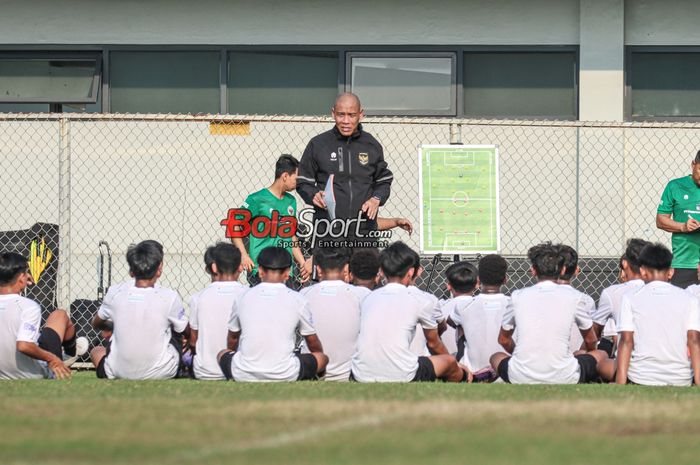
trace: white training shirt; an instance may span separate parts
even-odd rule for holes
[[[434,316],[434,305],[421,292],[396,283],[390,283],[372,292],[362,301],[360,331],[357,350],[352,360],[352,372],[355,379],[361,382],[409,382],[414,378],[418,368],[418,356],[410,350],[410,344],[414,337],[417,324],[426,329],[436,329],[437,325]]]
[[[658,385],[691,386],[692,374],[687,345],[687,330],[700,331],[700,302],[685,291],[669,283],[660,281],[652,281],[633,294],[623,296],[618,327],[619,332],[634,332],[634,343],[628,373],[628,379],[635,383],[645,385]]]
[[[171,326],[178,333],[184,331],[188,322],[182,302],[176,291],[163,287],[137,288],[132,281],[128,281],[111,287],[97,313],[100,319],[113,321],[114,327],[110,351],[105,362],[105,372],[108,378],[137,379],[165,379],[174,377],[177,373],[179,358],[177,351],[170,343],[171,335]]]
[[[686,291],[697,298],[700,298],[700,284],[693,284],[684,289],[686,290]]]
[[[619,321],[621,308],[622,296],[636,292],[644,286],[644,281],[640,279],[634,279],[623,283],[612,285],[602,291],[599,301],[599,304],[592,321],[605,327],[601,335],[607,337],[617,336],[617,332],[616,326]]]
[[[570,349],[572,353],[582,348],[584,340],[578,327],[575,322],[572,323],[570,339]],[[585,304],[586,310],[590,318],[593,319],[596,312],[595,302],[591,296],[575,289],[569,284],[559,284],[582,294]]]
[[[504,330],[511,330],[517,327],[518,339],[508,367],[508,375],[512,384],[576,384],[580,376],[580,368],[570,349],[571,325],[575,322],[578,328],[585,330],[591,328],[592,321],[586,310],[586,303],[582,293],[550,281],[542,281],[532,286],[515,291],[512,295],[512,309],[504,314],[502,326]]]
[[[311,314],[316,332],[323,345],[324,353],[330,358],[327,366],[325,380],[330,381],[349,381],[351,366],[351,358],[355,352],[360,328],[360,306],[363,298],[369,294],[368,289],[361,290],[340,280],[330,280],[321,282],[301,290],[301,294],[309,301]]]
[[[49,377],[49,371],[45,364],[18,351],[16,346],[16,342],[29,342],[37,345],[40,336],[41,314],[41,307],[34,301],[16,294],[0,295],[0,379],[6,380],[13,379],[39,379]]]
[[[416,286],[411,285],[407,287],[417,294],[422,296],[432,305],[433,317],[434,320],[439,323],[447,319],[443,314],[439,300],[435,295],[420,289]],[[410,346],[411,351],[415,354],[421,356],[429,356],[431,355],[427,347],[427,341],[419,323],[416,327],[415,334]]]
[[[280,283],[276,284],[262,282],[237,298],[234,303],[228,328],[233,332],[241,332],[237,351],[233,357],[231,365],[231,373],[235,381],[296,381],[300,373],[300,361],[294,353],[297,327],[302,336],[315,335],[309,303],[305,297]]]
[[[475,297],[467,296],[458,296],[448,301],[452,309],[450,317],[454,323],[462,328],[465,336],[465,346],[464,355],[460,362],[469,367],[472,372],[490,367],[490,357],[495,353],[505,351],[498,342],[498,337],[502,321],[505,314],[512,306],[510,297],[501,293],[496,294],[480,294]]]
[[[190,301],[190,328],[197,331],[196,353],[193,360],[193,371],[196,378],[202,380],[219,380],[226,379],[217,361],[218,352],[227,348],[228,325],[230,318],[234,300],[250,288],[234,281],[217,281],[210,284],[203,290],[191,296]]]

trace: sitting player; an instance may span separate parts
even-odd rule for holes
[[[592,382],[598,379],[597,365],[608,358],[604,351],[595,350],[597,339],[593,330],[591,317],[587,312],[583,294],[565,286],[557,285],[557,279],[562,275],[562,262],[556,247],[550,243],[545,243],[532,247],[527,253],[532,265],[531,272],[537,281],[536,285],[515,291],[512,296],[512,308],[505,314],[497,341],[513,356],[501,352],[491,355],[491,364],[503,381],[518,384],[571,384]],[[574,321],[581,332],[585,346],[589,352],[573,356],[569,344],[571,326]],[[513,332],[517,326],[517,345],[513,339]],[[607,373],[609,379],[613,373]]]
[[[324,341],[324,352],[328,355],[329,361],[326,370],[325,381],[349,381],[351,358],[355,351],[360,327],[360,305],[362,300],[368,293],[367,289],[347,284],[344,279],[348,273],[349,249],[327,248],[317,248],[312,259],[318,276],[321,282],[301,290],[301,294],[309,301],[312,320],[318,336]]]
[[[360,332],[357,349],[352,361],[352,375],[355,380],[362,382],[391,382],[434,381],[439,378],[448,381],[458,382],[467,380],[469,374],[460,367],[454,357],[448,353],[439,337],[435,320],[433,303],[424,297],[422,292],[409,287],[415,272],[415,252],[402,242],[395,242],[381,252],[380,259],[380,266],[388,284],[374,291],[362,301]],[[432,356],[418,356],[410,351],[410,342],[413,338],[418,324],[420,324]]]
[[[408,287],[418,295],[422,295],[432,305],[433,311],[433,317],[438,325],[437,330],[442,342],[442,336],[448,327],[446,322],[448,315],[443,315],[441,308],[441,303],[435,295],[420,289],[417,285],[418,280],[424,272],[424,268],[421,263],[419,254],[411,249],[414,259],[414,271],[413,276]],[[417,324],[416,331],[413,339],[411,342],[411,351],[420,356],[427,356],[431,355],[430,349],[428,348],[426,339],[420,324]],[[453,351],[448,350],[448,344],[443,343],[448,353],[453,353],[457,351],[456,344],[451,344]]]
[[[639,260],[641,251],[649,242],[634,238],[628,241],[625,251],[620,261],[621,272],[620,276],[625,278],[622,283],[610,286],[602,291],[599,301],[599,306],[593,318],[596,334],[601,340],[598,348],[606,351],[610,356],[614,358],[617,339],[617,331],[616,326],[619,320],[623,295],[632,294],[645,285],[642,279]]]
[[[492,381],[497,377],[490,364],[490,356],[501,349],[498,343],[498,337],[504,313],[511,307],[511,299],[500,291],[506,281],[507,261],[499,255],[491,254],[483,257],[479,260],[478,271],[469,262],[459,262],[452,265],[446,270],[447,285],[453,297],[443,306],[444,310],[450,309],[448,324],[458,328],[461,335],[461,363],[469,368],[474,373],[475,381]],[[472,293],[479,282],[481,293],[472,298]]]
[[[379,284],[379,251],[375,248],[362,248],[360,249],[354,249],[351,256],[349,264],[349,277],[350,283],[358,287],[365,288],[371,291]]]
[[[76,346],[75,327],[64,310],[56,310],[49,315],[43,329],[40,329],[41,319],[41,308],[36,302],[20,295],[31,281],[27,260],[16,252],[2,252],[0,256],[0,379],[33,379],[54,378],[63,379],[71,377],[71,370],[65,366],[62,358],[64,349],[67,355],[75,355]]]
[[[621,384],[631,383],[656,386],[661,385],[681,386],[700,385],[700,301],[683,290],[669,283],[672,273],[672,253],[662,244],[648,244],[642,250],[639,258],[642,276],[646,284],[636,292],[626,294],[622,299],[622,306],[618,323],[619,339],[616,382]]]
[[[580,268],[578,265],[578,254],[575,249],[568,245],[560,244],[556,246],[562,263],[563,270],[558,280],[559,284],[568,288],[576,292],[580,292],[571,286],[571,281],[580,274]],[[579,329],[574,322],[572,324],[570,342],[570,347],[573,353],[583,349],[583,340]],[[596,310],[593,298],[581,291],[583,301],[585,302],[585,308],[589,318],[593,318]]]
[[[237,298],[234,303],[229,324],[229,336],[228,350],[221,351],[218,356],[221,369],[227,379],[241,382],[268,381],[290,381],[315,379],[325,371],[328,359],[313,326],[309,303],[305,297],[285,286],[292,267],[291,255],[284,249],[276,247],[265,247],[258,256],[258,264],[261,283]],[[301,354],[295,351],[297,329],[304,339],[310,353]]]
[[[126,255],[130,274],[135,280],[119,284],[110,288],[93,320],[93,326],[99,331],[111,324],[113,332],[109,349],[97,347],[92,350],[91,359],[96,368],[98,378],[143,380],[148,379],[166,379],[176,377],[180,364],[181,345],[175,336],[188,330],[187,318],[179,294],[171,289],[155,285],[163,271],[163,247],[157,241],[148,240],[129,247]]]
[[[206,250],[204,258],[206,271],[211,277],[211,283],[203,290],[191,296],[190,303],[190,333],[189,344],[194,349],[193,372],[195,378],[203,380],[221,380],[225,379],[217,360],[217,356],[220,351],[227,347],[228,323],[230,319],[232,306],[236,298],[249,289],[238,282],[239,276],[242,270],[240,252],[233,244],[220,242]]]

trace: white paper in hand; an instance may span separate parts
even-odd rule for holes
[[[335,211],[336,203],[334,193],[333,184],[334,176],[332,173],[329,177],[325,187],[324,194],[324,200],[326,204],[328,213],[331,220],[335,220]]]

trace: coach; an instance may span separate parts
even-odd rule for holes
[[[656,221],[657,227],[665,231],[672,233],[673,267],[675,271],[670,283],[683,288],[698,283],[698,265],[700,252],[700,152],[699,150],[691,164],[691,175],[671,180],[665,187],[657,210]]]
[[[357,217],[360,211],[366,221],[364,231],[377,229],[376,219],[379,207],[385,204],[389,197],[393,175],[384,159],[382,146],[373,136],[364,131],[360,123],[364,116],[359,98],[351,93],[342,93],[337,98],[331,111],[336,124],[332,129],[314,137],[308,144],[301,158],[297,182],[297,191],[306,203],[315,207],[314,220],[329,218],[324,192],[329,175],[334,175],[333,186],[335,201],[335,218],[348,219]]]

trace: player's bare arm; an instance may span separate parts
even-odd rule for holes
[[[514,350],[515,346],[515,342],[512,336],[515,330],[506,330],[501,327],[498,338],[498,343],[504,348],[506,352],[512,354]]]
[[[227,349],[232,351],[236,351],[238,348],[240,337],[241,332],[239,331],[234,332],[229,330],[227,338]]]
[[[627,384],[627,378],[632,349],[634,344],[633,332],[625,331],[620,333],[617,357],[617,371],[615,380],[616,384]]]
[[[242,239],[240,238],[232,238],[232,242],[241,253],[241,265],[244,270],[248,272],[251,272],[254,266],[254,264],[251,258],[248,254]]]
[[[422,328],[426,339],[426,345],[431,355],[449,355],[449,353],[441,340],[437,329],[428,329]]]
[[[47,362],[48,366],[53,372],[57,379],[66,379],[71,377],[71,370],[63,364],[63,360],[62,360],[52,353],[42,349],[35,343],[23,341],[17,341],[16,346],[18,351],[34,359]]]
[[[688,330],[687,333],[687,344],[691,362],[691,367],[693,372],[694,386],[700,386],[700,332],[692,330]]]
[[[593,327],[586,330],[580,330],[581,335],[583,338],[583,348],[587,351],[591,351],[596,350],[597,346],[598,338],[595,331]]]

